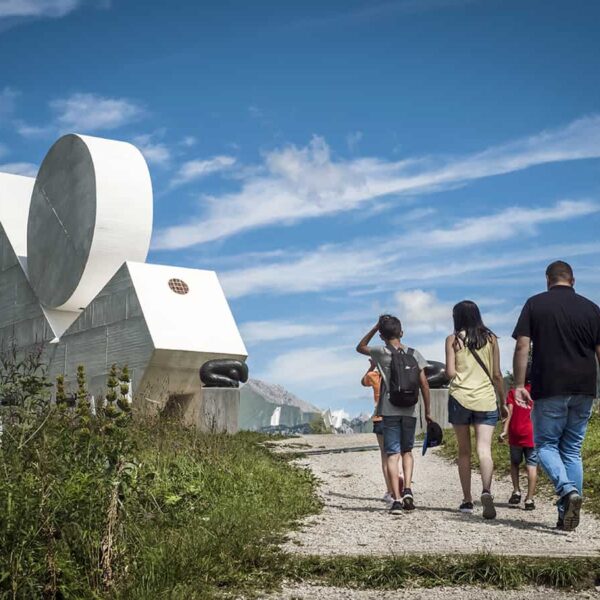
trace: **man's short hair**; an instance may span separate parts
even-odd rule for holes
[[[379,319],[379,325],[378,329],[379,333],[384,340],[399,339],[402,335],[402,326],[400,321],[397,317],[390,315],[381,315]]]
[[[550,284],[554,284],[560,281],[572,282],[574,278],[572,267],[568,263],[559,260],[552,263],[546,268],[546,275],[548,278]]]

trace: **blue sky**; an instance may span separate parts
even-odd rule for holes
[[[501,336],[504,369],[510,368],[510,333],[524,299],[543,288],[545,264],[560,257],[571,262],[576,270],[578,292],[600,300],[598,227],[600,223],[600,4],[594,1],[520,0],[401,0],[293,2],[84,0],[0,0],[0,170],[33,175],[52,141],[69,131],[132,141],[142,149],[150,165],[155,195],[155,225],[150,261],[217,270],[246,341],[253,375],[285,386],[310,402],[354,413],[370,409],[370,394],[358,385],[365,363],[353,347],[382,311],[396,312],[404,322],[405,341],[432,359],[441,359],[453,303],[468,297],[480,303],[486,322]]]

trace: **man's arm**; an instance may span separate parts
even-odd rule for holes
[[[425,418],[428,423],[432,421],[431,415],[430,404],[430,390],[425,371],[423,368],[420,372],[420,387],[424,405],[425,411]]]
[[[520,405],[527,408],[532,402],[530,394],[525,388],[525,383],[530,347],[530,337],[526,336],[518,336],[515,348],[513,362],[513,371],[515,390],[515,401]]]
[[[371,330],[361,339],[356,348],[356,351],[367,356],[370,356],[368,345],[371,340],[378,331],[379,323],[373,326]]]

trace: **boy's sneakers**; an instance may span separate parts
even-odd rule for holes
[[[405,488],[402,494],[402,501],[404,510],[410,511],[415,509],[413,496],[410,488]]]
[[[394,500],[389,510],[390,514],[394,515],[398,515],[402,514],[403,510],[403,503],[399,500]]]
[[[513,491],[512,495],[511,496],[508,501],[509,506],[511,507],[515,507],[520,504],[521,500],[521,495],[520,491]]]
[[[482,493],[480,498],[483,508],[483,518],[490,520],[496,518],[496,510],[494,504],[493,496],[488,492],[486,491]]]
[[[535,503],[533,499],[526,499],[524,505],[524,509],[527,511],[531,511],[535,509]]]
[[[394,503],[394,498],[392,494],[390,492],[386,492],[383,497],[382,500],[389,506]]]
[[[472,514],[474,509],[474,506],[472,502],[469,502],[463,501],[459,507],[459,512],[468,514]]]
[[[572,491],[561,500],[563,504],[564,508],[563,518],[564,528],[565,531],[572,531],[576,529],[579,524],[580,518],[580,512],[583,499],[577,491]]]

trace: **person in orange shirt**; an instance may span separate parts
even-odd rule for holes
[[[387,490],[383,498],[386,503],[393,504],[393,492],[388,475],[387,460],[387,456],[384,450],[383,433],[383,417],[378,414],[379,403],[381,384],[381,376],[374,361],[370,358],[370,364],[369,368],[361,380],[361,384],[366,387],[371,387],[373,390],[375,409],[372,417],[373,425],[373,431],[376,435],[380,450],[382,470]],[[398,473],[400,488],[400,492],[402,492],[404,484],[402,472]],[[400,471],[403,467],[399,466]]]

